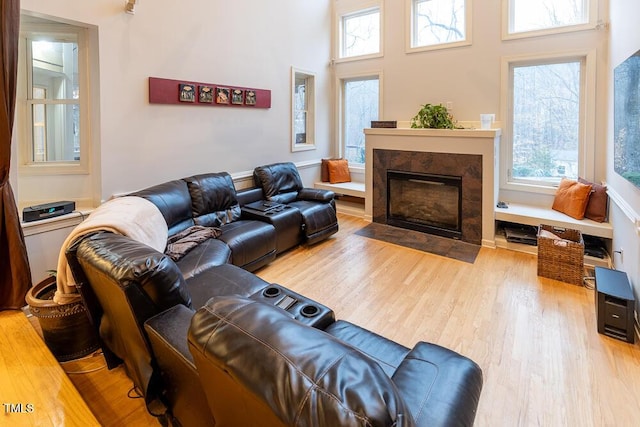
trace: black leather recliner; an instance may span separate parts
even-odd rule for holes
[[[303,221],[303,232],[306,243],[313,244],[325,239],[338,231],[338,225],[335,202],[335,195],[332,191],[309,188],[305,188],[296,166],[290,162],[285,162],[256,167],[253,174],[255,185],[261,188],[267,200],[295,207],[301,212]]]
[[[338,320],[323,331],[301,324],[277,308],[239,296],[214,297],[194,315],[189,330],[189,348],[194,358],[201,384],[218,427],[246,425],[275,426],[472,426],[482,386],[482,373],[477,364],[465,357],[439,346],[422,342],[409,349],[348,322]]]
[[[90,319],[98,331],[110,368],[122,362],[135,385],[145,398],[150,412],[175,420],[183,426],[230,425],[303,425],[329,426],[356,425],[365,419],[372,420],[372,425],[465,426],[473,423],[482,384],[481,371],[475,363],[456,353],[432,344],[418,343],[412,350],[349,322],[335,320],[332,312],[321,306],[315,321],[304,316],[309,301],[283,287],[270,284],[251,273],[231,264],[214,266],[184,279],[178,266],[166,255],[123,235],[102,232],[82,238],[68,249],[67,256],[83,300],[89,308]],[[301,307],[282,307],[280,298],[270,298],[273,289],[284,291],[303,303]]]
[[[109,369],[124,363],[127,373],[147,403],[150,413],[160,413],[167,405],[177,418],[200,420],[196,425],[212,425],[211,416],[200,388],[195,367],[191,358],[187,357],[179,363],[174,363],[170,353],[155,355],[144,327],[145,321],[169,309],[180,305],[185,322],[179,323],[179,316],[174,317],[165,335],[178,334],[186,349],[187,323],[196,309],[204,305],[211,297],[232,294],[250,296],[271,285],[249,272],[228,263],[197,271],[186,279],[176,264],[166,255],[128,237],[107,232],[102,232],[85,237],[78,241],[67,250],[67,257],[79,291],[88,310],[88,315],[98,334]],[[178,367],[180,374],[176,375],[174,370],[159,369],[159,363]],[[163,378],[163,374],[173,374],[172,378]]]
[[[197,175],[156,185],[130,194],[147,199],[157,206],[167,222],[169,237],[196,225],[200,225],[220,228],[222,232],[218,239],[210,239],[199,245],[184,256],[178,264],[186,278],[211,266],[223,264],[228,262],[250,271],[254,271],[275,259],[276,253],[275,243],[276,235],[274,227],[262,221],[246,220],[241,217],[241,208],[237,199],[237,195],[231,176],[225,172]]]

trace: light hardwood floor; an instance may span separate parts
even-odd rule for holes
[[[475,426],[640,426],[640,344],[633,345],[597,334],[593,290],[537,277],[535,256],[501,249],[482,248],[474,265],[361,237],[353,233],[368,223],[354,217],[340,215],[340,232],[329,240],[311,247],[299,247],[280,256],[272,263],[256,273],[265,280],[281,284],[333,308],[337,317],[358,324],[409,347],[421,340],[436,343],[462,353],[477,362],[483,370],[484,383]],[[100,370],[90,374],[70,376],[103,425],[148,425],[156,421],[144,412],[142,401],[127,399],[126,394],[131,385],[121,369],[112,371]]]

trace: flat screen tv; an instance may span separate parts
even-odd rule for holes
[[[614,171],[640,188],[640,49],[614,69]]]

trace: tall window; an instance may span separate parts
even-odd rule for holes
[[[507,168],[507,182],[513,184],[523,184],[537,186],[556,186],[562,177],[573,178],[584,175],[586,166],[584,153],[588,145],[585,128],[588,120],[586,100],[593,98],[595,90],[588,74],[592,73],[591,66],[587,67],[588,56],[533,60],[518,62],[507,62],[510,87],[508,141],[509,151],[506,156]]]
[[[342,111],[342,156],[347,159],[350,164],[362,165],[365,161],[364,129],[371,127],[371,120],[378,120],[379,114],[379,97],[380,93],[379,76],[372,76],[341,80],[343,106]]]
[[[540,0],[536,1],[526,0],[509,0],[507,5],[508,9],[508,23],[507,34],[514,34],[541,31],[552,32],[565,31],[571,27],[582,25],[590,22],[590,3],[596,1],[592,0]]]
[[[88,142],[87,74],[86,30],[82,28],[63,24],[36,24],[30,23],[23,26],[22,30],[25,64],[21,69],[25,72],[19,77],[25,86],[26,108],[24,120],[27,124],[21,158],[21,165],[32,166],[48,165],[47,172],[55,171],[49,166],[70,167],[75,171],[88,169],[88,156],[86,151]]]
[[[470,22],[471,0],[406,0],[410,11],[409,15],[411,20],[410,25],[409,48],[419,50],[448,47],[470,43]]]
[[[292,75],[292,151],[299,151],[315,149],[314,130],[315,80],[314,74],[297,70],[293,67]]]
[[[339,21],[339,41],[340,39],[339,54],[339,58],[352,58],[378,54],[381,53],[381,15],[379,7],[375,7],[345,14],[340,16]]]

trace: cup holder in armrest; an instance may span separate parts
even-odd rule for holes
[[[305,305],[300,311],[301,314],[305,317],[310,318],[315,316],[319,314],[320,310],[317,306],[313,305]]]
[[[270,286],[265,289],[262,292],[265,297],[269,298],[273,298],[278,296],[281,294],[281,290],[278,287]]]

